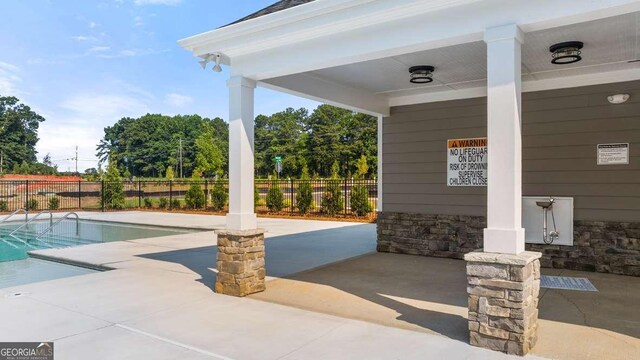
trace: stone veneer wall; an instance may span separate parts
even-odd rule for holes
[[[448,215],[435,215],[411,213],[382,212],[378,213],[377,228],[378,235],[377,246],[378,252],[386,252],[462,259],[465,254],[482,247],[483,230],[486,225],[486,218],[482,216]],[[574,246],[527,244],[527,250],[542,252],[540,262],[542,267],[611,273],[635,276],[640,276],[640,222],[584,221],[576,220],[574,224]]]

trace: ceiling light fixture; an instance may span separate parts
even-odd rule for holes
[[[608,102],[612,104],[620,104],[624,103],[629,100],[630,96],[629,94],[614,94],[616,95],[611,95],[607,97]]]
[[[434,66],[426,65],[421,65],[419,66],[414,66],[409,69],[411,75],[410,82],[417,84],[424,84],[431,83],[433,80],[432,76],[435,69]]]
[[[569,41],[555,44],[550,46],[549,50],[552,54],[552,63],[554,64],[561,65],[574,63],[579,61],[582,59],[581,54],[581,50],[585,44],[579,41]]]

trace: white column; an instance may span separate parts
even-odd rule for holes
[[[484,231],[484,252],[518,254],[524,251],[524,230],[521,223],[522,185],[521,104],[521,47],[523,40],[523,33],[516,24],[486,29],[484,39],[487,45],[488,161],[487,227]]]
[[[233,230],[245,230],[257,228],[257,219],[254,210],[254,90],[257,82],[240,76],[232,76],[227,83],[229,90],[229,212],[227,216],[227,228]]]
[[[379,115],[377,122],[377,196],[378,194],[377,203],[377,211],[383,211],[383,190],[382,186],[383,170],[383,165],[382,167],[383,159],[383,116]]]

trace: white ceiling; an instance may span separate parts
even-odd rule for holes
[[[621,70],[636,69],[640,70],[640,62],[629,63],[630,60],[640,59],[640,13],[629,14],[535,32],[526,33],[522,51],[522,66],[523,81],[540,80]],[[350,88],[360,89],[390,98],[443,91],[460,90],[484,87],[486,83],[486,46],[484,42],[475,42],[443,48],[313,71],[309,75]],[[585,45],[582,52],[583,61],[568,65],[551,65],[551,55],[548,50],[550,45],[560,42],[573,40],[582,41]],[[428,85],[410,84],[408,68],[415,65],[435,65],[434,82]]]

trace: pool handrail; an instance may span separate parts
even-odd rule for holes
[[[68,219],[71,216],[75,216],[76,224],[76,236],[80,235],[79,234],[79,216],[74,212],[69,212],[59,219],[54,223],[51,224],[48,228],[41,232],[37,234],[36,239],[38,239],[50,231],[56,226],[64,220]]]
[[[0,223],[3,223],[7,221],[13,216],[21,212],[25,214],[25,222],[29,221],[28,220],[29,211],[27,209],[21,208],[20,208],[2,219],[1,221],[0,219]]]
[[[51,211],[47,210],[43,210],[38,213],[30,219],[20,226],[12,231],[9,235],[12,235],[26,226],[33,222],[37,219],[42,215],[45,214],[49,214],[50,220],[50,225],[54,224],[53,223],[53,214]]]

